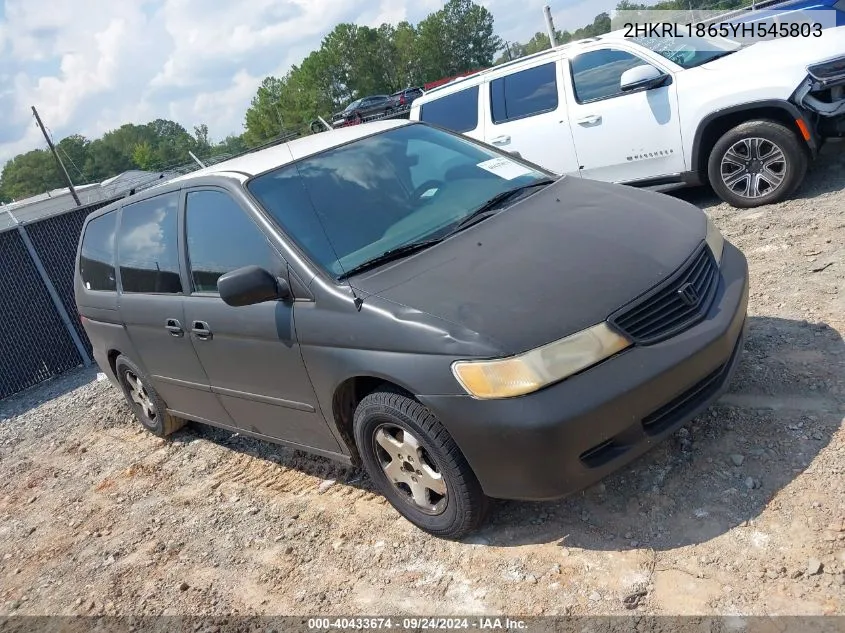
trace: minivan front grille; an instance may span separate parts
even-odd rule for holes
[[[718,285],[719,267],[706,243],[702,243],[691,258],[666,281],[633,303],[610,317],[609,322],[634,342],[640,344],[653,344],[680,333],[702,320],[711,306]]]

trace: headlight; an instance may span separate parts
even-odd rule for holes
[[[724,239],[721,233],[708,215],[707,220],[706,241],[715,258],[718,265],[720,263],[724,246]]]
[[[630,342],[613,331],[603,322],[565,338],[516,356],[502,359],[477,361],[458,361],[452,364],[453,373],[460,384],[470,395],[482,399],[493,399],[513,397],[531,393],[589,367],[630,346]]]

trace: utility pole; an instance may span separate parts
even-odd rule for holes
[[[506,41],[505,44],[507,51],[509,60],[513,62],[513,58],[510,46],[508,41]]]
[[[55,147],[46,130],[34,105],[32,106],[32,110],[38,125],[41,130],[48,145],[56,161],[62,175],[77,206],[82,206],[82,205],[67,171],[57,152]]]
[[[196,157],[192,151],[188,151],[188,153],[193,160],[202,168],[206,168],[206,166],[200,159]]]
[[[555,47],[557,45],[554,25],[551,13],[551,9],[549,5],[544,5],[544,15],[549,38],[550,40],[551,47]]]

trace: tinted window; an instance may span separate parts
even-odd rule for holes
[[[186,229],[188,256],[194,292],[217,292],[217,280],[223,274],[244,266],[257,265],[277,275],[280,261],[265,236],[237,203],[227,194],[221,191],[203,190],[188,193],[186,203]]]
[[[558,92],[556,78],[556,61],[544,65],[514,73],[491,82],[491,96],[492,118],[495,123],[516,119],[554,110],[558,107]]]
[[[412,124],[373,135],[301,160],[254,179],[247,185],[257,199],[313,260],[331,274],[339,276],[387,251],[409,243],[444,236],[464,218],[487,201],[506,190],[533,183],[545,175],[515,161],[503,153],[476,144],[461,136],[421,124]]]
[[[179,274],[177,228],[178,192],[174,192],[125,206],[122,211],[118,244],[118,250],[122,288],[124,292],[143,293],[181,293],[182,286]]]
[[[114,261],[115,249],[115,233],[117,212],[109,212],[90,221],[86,228],[82,243],[80,258],[80,274],[83,283],[87,290],[116,291],[116,282]]]
[[[478,122],[478,85],[470,88],[445,96],[425,104],[421,108],[420,116],[421,120],[461,133],[476,129]]]
[[[579,103],[616,96],[623,94],[620,88],[622,74],[627,70],[646,63],[641,59],[629,53],[616,50],[607,49],[584,53],[573,59],[571,63],[575,96]]]

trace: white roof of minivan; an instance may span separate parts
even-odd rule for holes
[[[291,141],[215,164],[189,173],[171,180],[165,184],[192,179],[201,176],[235,172],[252,176],[289,163],[294,161],[359,139],[383,131],[408,125],[410,121],[403,119],[394,119],[350,126],[318,133],[295,139]]]

